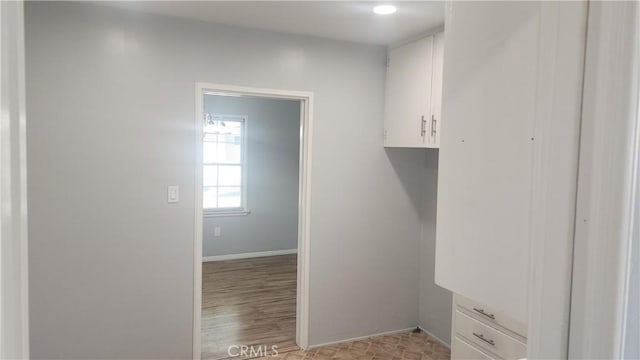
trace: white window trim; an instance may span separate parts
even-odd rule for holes
[[[224,217],[241,216],[247,216],[252,212],[247,209],[232,209],[224,211],[221,210],[203,209],[203,217],[206,218]]]
[[[203,208],[203,217],[207,218],[216,217],[241,216],[247,216],[252,212],[248,209],[247,194],[247,185],[248,171],[247,167],[248,161],[247,145],[248,141],[248,125],[249,119],[247,115],[214,114],[213,115],[214,118],[228,119],[232,121],[241,121],[243,124],[242,128],[241,149],[241,162],[240,162],[242,170],[241,191],[241,206],[237,208]],[[204,191],[204,184],[202,188]]]

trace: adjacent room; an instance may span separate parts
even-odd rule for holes
[[[271,355],[273,346],[281,352],[296,349],[296,309],[299,185],[301,126],[301,101],[277,98],[242,96],[230,93],[216,94],[209,90],[195,95],[203,97],[203,147],[202,159],[203,169],[202,206],[204,219],[202,257],[202,359],[222,359],[240,351],[233,345],[266,346]]]

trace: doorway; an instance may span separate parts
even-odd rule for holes
[[[312,108],[313,94],[306,92],[252,88],[196,83],[195,149],[195,209],[193,359],[215,359],[270,355],[308,346],[308,266],[309,218]],[[276,135],[272,146],[265,148],[266,134]],[[275,176],[264,175],[268,164],[273,164]],[[269,205],[285,207],[275,212],[270,212]],[[282,122],[287,116],[296,122]],[[270,122],[264,123],[272,112]]]

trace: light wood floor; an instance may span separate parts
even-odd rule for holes
[[[232,345],[266,345],[269,349],[275,344],[280,352],[290,351],[299,349],[295,343],[296,288],[297,258],[294,254],[267,257],[203,263],[202,332],[202,359],[221,359],[229,357],[227,349]]]

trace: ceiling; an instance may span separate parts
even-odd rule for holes
[[[190,19],[250,28],[365,43],[387,45],[399,42],[443,25],[444,21],[444,1],[392,1],[383,3],[396,5],[398,10],[395,14],[385,16],[375,15],[372,11],[373,6],[383,2],[365,1],[116,1],[108,2],[110,6],[149,13],[173,16]]]

